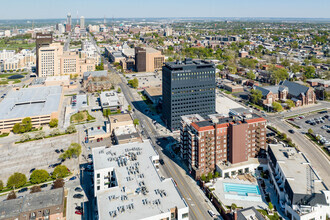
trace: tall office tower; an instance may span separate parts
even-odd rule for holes
[[[220,171],[223,177],[228,177],[234,173],[242,174],[250,172],[251,165],[254,161],[254,158],[260,155],[265,154],[267,145],[266,140],[266,119],[255,114],[247,113],[242,115],[229,117],[225,117],[218,115],[209,115],[210,120],[206,120],[198,114],[182,116],[180,135],[180,154],[181,158],[187,161],[189,169],[195,179],[199,179],[203,174],[205,175],[216,170]]]
[[[83,29],[85,28],[85,20],[84,16],[81,16],[80,19],[80,28]]]
[[[70,13],[68,13],[67,18],[66,24],[65,27],[65,31],[67,32],[71,32],[72,26],[72,18]]]
[[[40,76],[39,69],[39,50],[41,47],[48,46],[52,43],[52,34],[42,34],[38,33],[36,36],[36,67],[37,75]]]
[[[203,117],[215,113],[215,66],[207,61],[187,59],[184,61],[169,62],[164,65],[162,69],[162,85],[163,103],[162,112],[165,123],[171,131],[178,130],[180,127],[181,116],[193,114],[199,114]]]
[[[72,14],[68,13],[67,18],[67,25],[72,25],[72,20],[71,15]]]
[[[51,43],[53,44],[46,45],[39,48],[37,54],[37,72],[39,77],[43,77],[50,76],[59,75],[60,73],[60,57],[63,53],[63,46],[60,45],[60,43]]]

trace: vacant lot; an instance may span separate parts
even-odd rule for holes
[[[78,123],[90,121],[95,119],[95,118],[91,116],[88,112],[89,111],[84,110],[86,111],[81,111],[71,116],[71,122],[74,123]]]

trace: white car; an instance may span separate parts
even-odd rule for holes
[[[212,218],[216,215],[215,214],[212,210],[209,210],[207,211]]]

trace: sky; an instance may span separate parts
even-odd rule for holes
[[[276,17],[309,18],[330,18],[330,0],[164,0],[105,0],[1,0],[0,15],[0,19],[32,19],[65,18],[69,11],[74,19],[78,15],[87,18],[103,18],[104,16],[108,18],[141,18],[164,17]]]

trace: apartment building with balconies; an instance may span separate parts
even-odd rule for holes
[[[254,158],[266,153],[266,119],[263,118],[255,114],[247,114],[238,116],[226,117],[215,114],[209,116],[210,119],[206,120],[198,115],[190,115],[182,117],[180,133],[180,154],[181,158],[187,161],[189,169],[193,176],[198,180],[202,174],[206,174],[210,172],[214,172],[217,164],[228,163],[234,164],[244,162],[249,160],[249,158]]]

